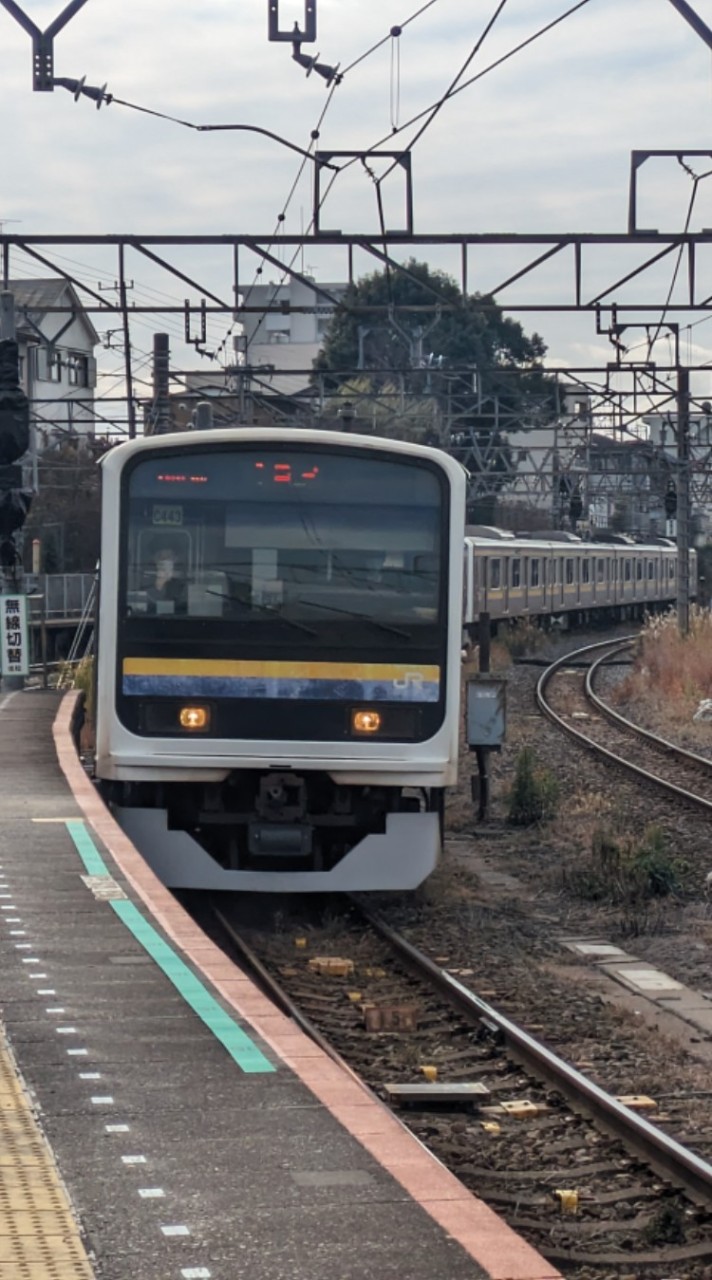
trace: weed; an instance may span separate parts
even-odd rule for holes
[[[559,785],[550,770],[536,766],[534,752],[530,747],[525,747],[518,753],[514,782],[509,795],[508,820],[511,825],[520,826],[528,826],[552,817],[557,809],[559,797]]]
[[[676,614],[672,611],[648,618],[641,634],[633,672],[619,686],[617,701],[633,700],[646,710],[654,725],[663,730],[674,730],[683,725],[702,739],[709,740],[709,725],[691,726],[692,716],[702,700],[712,697],[712,614],[708,609],[692,608],[689,631],[685,636],[679,632]]]
[[[80,662],[75,669],[73,677],[74,688],[79,689],[83,694],[85,720],[91,724],[94,720],[94,667],[93,658],[87,657]]]
[[[647,826],[640,837],[628,833],[614,834],[609,827],[598,825],[594,830],[589,854],[579,859],[574,867],[564,870],[564,879],[569,890],[585,900],[608,903],[620,906],[629,912],[658,899],[676,895],[680,890],[681,862],[668,852],[663,833],[657,825]]]
[[[513,658],[520,657],[527,653],[535,652],[543,647],[546,643],[546,636],[539,626],[526,617],[514,621],[508,626],[501,626],[498,632],[497,639],[499,643],[509,654]]]

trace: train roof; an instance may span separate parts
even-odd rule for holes
[[[577,538],[573,541],[552,538],[545,534],[540,538],[512,535],[505,539],[473,534],[471,528],[466,528],[465,543],[472,543],[475,547],[492,553],[507,554],[518,552],[525,554],[537,551],[564,554],[585,551],[593,555],[601,554],[605,552],[628,553],[660,552],[662,550],[677,551],[676,545],[669,540],[660,538],[644,543],[627,542],[623,543],[596,541],[587,541]]]

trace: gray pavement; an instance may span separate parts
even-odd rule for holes
[[[259,1047],[278,1069],[268,1074],[244,1074],[105,901],[97,901],[80,879],[84,870],[64,823],[31,820],[81,817],[55,760],[50,727],[57,707],[56,695],[33,691],[17,695],[0,710],[0,962],[2,977],[0,1017],[86,1235],[100,1280],[238,1280],[473,1280],[486,1274],[453,1242],[264,1045]],[[111,863],[112,875],[132,894]]]

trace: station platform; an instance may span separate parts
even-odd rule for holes
[[[150,871],[104,808],[75,754],[69,729],[74,697],[30,689],[0,700],[0,1280],[371,1280],[556,1280],[559,1274],[446,1171],[361,1084],[314,1045],[211,943]]]

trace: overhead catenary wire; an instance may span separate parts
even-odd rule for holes
[[[392,37],[395,30],[401,31],[432,6],[437,0],[429,0],[414,12],[351,63],[331,84],[329,96],[311,136],[308,147],[304,148],[273,132],[257,126],[240,124],[224,125],[197,124],[177,116],[125,100],[104,92],[99,100],[118,105],[171,122],[198,132],[240,131],[261,134],[299,153],[303,158],[277,222],[270,246],[275,242],[280,228],[285,219],[287,210],[296,191],[305,166],[309,162],[315,162],[313,151],[322,123],[332,99],[334,90],[342,81],[345,74],[370,56]],[[236,320],[232,324],[211,357],[218,359],[224,352],[229,338],[234,331]],[[258,267],[251,288],[254,288],[262,269]],[[337,171],[337,166],[327,162],[321,162],[326,167]]]
[[[685,245],[680,245],[667,296],[654,336],[647,338],[648,359],[651,359],[652,347],[658,338],[665,323],[665,318],[669,309],[676,282],[678,277]],[[693,173],[689,166],[684,163],[679,155],[678,162],[691,175],[693,182],[686,218],[682,234],[687,234],[690,224],[700,182],[712,175],[712,170],[698,175]]]
[[[435,109],[455,97],[505,63],[529,46],[541,38],[590,2],[590,0],[579,0],[557,17],[549,22],[477,73],[454,88],[441,98],[422,109],[402,124],[390,134],[385,135],[367,149],[366,154],[371,153],[381,147],[399,133],[403,132],[430,114]],[[341,172],[355,163],[358,157],[345,162],[341,167]]]
[[[339,72],[342,78],[357,66],[386,44],[392,37],[396,28],[392,27],[390,31],[367,50]],[[406,19],[398,23],[397,27],[401,32],[409,25],[435,4],[437,0],[426,0],[428,1]]]
[[[453,94],[462,77],[480,50],[507,5],[508,0],[499,0],[494,11],[466,58],[445,92],[431,108],[427,118],[415,135],[408,143],[406,150],[410,151],[423,135],[445,104]],[[382,181],[395,166],[395,161],[378,181]]]

